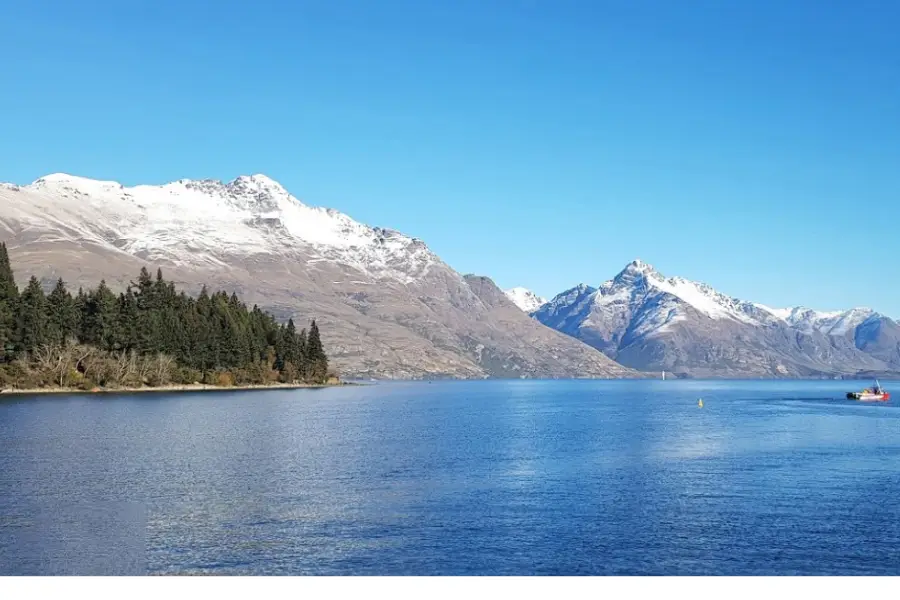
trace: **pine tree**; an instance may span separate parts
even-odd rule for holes
[[[47,300],[39,281],[36,277],[32,276],[21,296],[18,308],[18,339],[21,350],[31,353],[42,345],[47,342]]]
[[[307,380],[309,377],[309,365],[307,343],[307,333],[306,329],[302,329],[295,339],[298,373],[303,380]]]
[[[282,332],[281,348],[283,364],[289,363],[295,367],[299,366],[299,356],[297,355],[296,330],[292,317],[288,321]]]
[[[102,279],[97,289],[89,293],[85,305],[81,338],[83,342],[97,346],[106,351],[121,350],[123,345],[119,325],[117,298]]]
[[[66,288],[64,281],[60,277],[53,290],[47,299],[47,338],[49,342],[62,345],[75,336],[77,331],[77,321],[74,300]]]
[[[117,300],[116,313],[117,329],[116,327],[117,339],[117,345],[119,349],[129,351],[139,348],[139,342],[137,330],[140,323],[137,301],[130,285],[125,292],[120,294]]]
[[[161,268],[157,268],[156,279],[154,286],[154,293],[157,298],[160,299],[164,298],[167,294],[168,288],[164,279]]]
[[[14,356],[17,337],[17,312],[18,292],[5,243],[0,243],[0,363],[9,360]]]
[[[136,346],[139,352],[150,353],[154,351],[156,346],[156,340],[159,334],[160,324],[158,320],[157,307],[156,287],[150,274],[146,267],[142,267],[136,284],[131,285],[136,288],[135,295],[138,313],[138,317],[135,329],[137,335]]]
[[[205,284],[201,290],[193,309],[195,321],[195,327],[192,333],[193,339],[193,366],[198,369],[204,374],[214,367],[216,356],[213,348],[215,339],[211,321],[211,314],[212,302]]]
[[[328,361],[321,342],[319,329],[315,320],[312,320],[306,344],[309,374],[309,380],[313,383],[324,383],[328,374]]]
[[[79,287],[78,293],[73,300],[73,306],[75,325],[74,334],[79,341],[82,339],[84,311],[87,300],[87,295],[82,287]]]
[[[18,295],[18,290],[16,286],[6,244],[0,242],[0,299],[15,299]]]
[[[15,315],[13,308],[6,300],[0,300],[0,363],[5,362],[13,356],[15,347],[13,326]]]
[[[141,309],[144,310],[151,308],[150,303],[153,293],[153,281],[149,272],[146,267],[142,267],[136,284],[132,283],[132,286],[137,288],[137,295],[140,299]]]

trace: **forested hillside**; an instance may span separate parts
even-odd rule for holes
[[[102,281],[96,288],[72,294],[61,279],[48,295],[34,276],[21,291],[17,288],[5,243],[0,245],[0,388],[77,387],[85,389],[134,387],[200,383],[225,386],[282,383],[323,383],[330,378],[327,358],[315,320],[299,331],[292,320],[279,325],[273,316],[255,306],[249,308],[235,295],[221,291],[210,293],[205,287],[196,298],[176,289],[158,270],[154,279],[145,267],[127,290],[116,295]]]

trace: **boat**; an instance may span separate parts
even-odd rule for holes
[[[883,389],[876,379],[875,385],[871,388],[866,388],[858,392],[847,392],[847,398],[849,399],[861,401],[886,401],[890,399],[890,393]]]

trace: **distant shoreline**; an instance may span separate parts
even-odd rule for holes
[[[53,387],[22,389],[14,388],[0,389],[0,396],[61,395],[91,395],[147,393],[198,392],[257,391],[270,390],[313,389],[360,385],[356,383],[340,382],[341,383],[318,384],[255,384],[239,386],[223,386],[199,384],[181,385],[173,385],[153,387],[149,386],[128,388],[96,388],[92,390],[86,390],[78,388],[65,388]]]

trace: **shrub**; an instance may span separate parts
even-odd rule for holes
[[[222,387],[231,387],[234,385],[234,381],[233,377],[231,373],[226,371],[216,373],[215,385]]]

